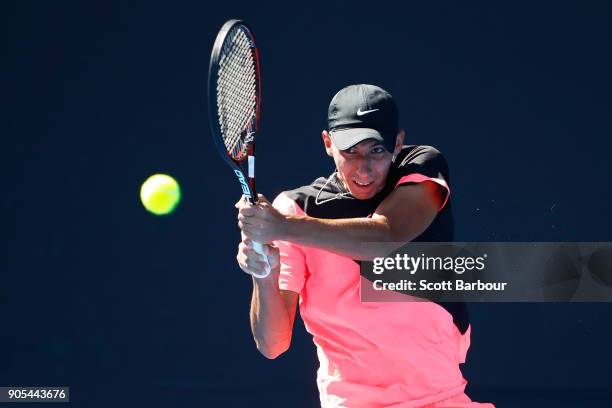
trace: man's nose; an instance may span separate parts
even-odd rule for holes
[[[357,175],[360,177],[369,177],[369,176],[371,172],[371,166],[369,162],[369,160],[363,158],[358,161],[357,170]]]

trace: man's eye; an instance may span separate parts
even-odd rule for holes
[[[379,147],[376,147],[372,149],[372,153],[377,154],[384,153],[385,149],[383,147],[377,146]]]

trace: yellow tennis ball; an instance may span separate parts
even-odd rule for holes
[[[176,180],[169,176],[164,174],[154,174],[143,183],[140,190],[140,195],[141,201],[145,208],[152,213],[158,215],[163,215],[171,213],[175,209],[179,202],[181,197],[181,193],[179,185]]]

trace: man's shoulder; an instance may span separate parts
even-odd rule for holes
[[[398,154],[397,159],[402,160],[406,158],[412,158],[421,156],[434,157],[443,155],[436,147],[429,145],[404,145],[401,150]]]
[[[432,165],[438,165],[446,168],[446,160],[442,153],[436,147],[429,145],[404,145],[402,149],[398,154],[394,162],[396,168],[400,169],[413,166]]]
[[[289,212],[295,214],[305,211],[307,204],[306,204],[311,198],[315,197],[320,189],[325,185],[326,179],[323,177],[319,177],[309,184],[298,187],[291,190],[287,190],[280,193],[274,200],[273,205],[282,212]]]
[[[310,183],[290,190],[283,191],[280,195],[284,195],[293,199],[303,198],[316,195],[317,191],[323,187],[326,183],[326,177],[319,177],[314,180]]]

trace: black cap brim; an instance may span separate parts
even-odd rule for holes
[[[395,136],[387,135],[383,136],[379,131],[369,128],[348,128],[346,129],[340,129],[329,132],[331,138],[335,146],[340,150],[346,150],[367,139],[373,139],[381,142],[386,149],[390,152],[393,153],[395,146]]]

